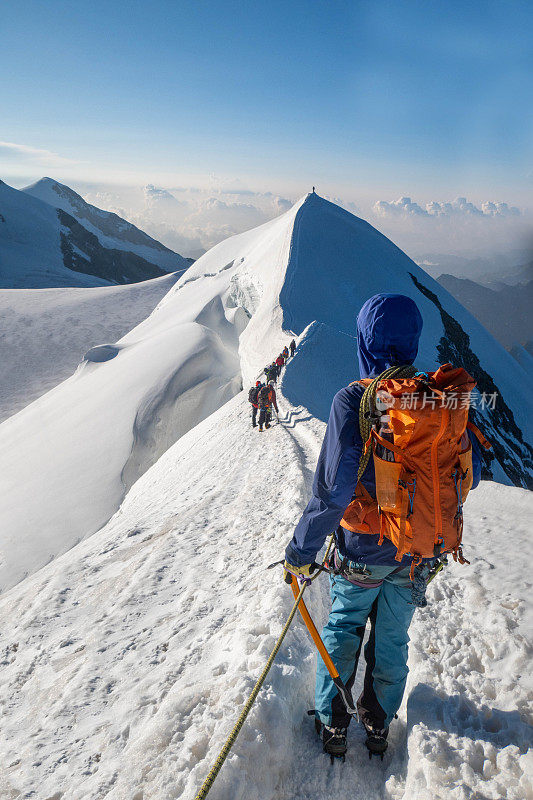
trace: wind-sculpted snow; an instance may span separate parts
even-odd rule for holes
[[[251,428],[245,395],[236,397],[181,438],[133,487],[117,515],[102,530],[0,598],[0,705],[2,709],[0,791],[1,797],[56,797],[71,800],[192,800],[207,774],[264,665],[294,601],[279,572],[264,567],[280,558],[308,494],[324,428],[305,408],[292,406],[279,394],[281,423],[260,436]],[[411,629],[408,688],[383,762],[368,759],[362,730],[354,723],[350,728],[347,763],[330,765],[306,713],[313,704],[316,652],[304,626],[297,616],[258,698],[209,796],[217,800],[353,800],[387,800],[499,798],[525,800],[531,793],[531,729],[527,722],[531,675],[528,668],[531,609],[528,604],[529,564],[520,554],[528,553],[531,504],[529,492],[484,482],[465,505],[465,552],[472,566],[451,565],[430,585],[428,609],[417,609]],[[308,605],[317,624],[323,624],[329,603],[327,579],[322,577],[310,590]],[[362,689],[359,675],[353,694]]]
[[[75,288],[59,288],[42,290],[22,289],[0,289],[0,336],[2,344],[2,367],[0,375],[0,422],[14,414],[70,376],[89,349],[102,342],[115,342],[149,315],[158,303],[178,279],[180,275],[173,274],[155,280],[119,287],[98,287],[90,290]]]
[[[179,366],[160,389],[145,398],[138,408],[133,427],[133,447],[120,476],[126,492],[135,482],[170,446],[195,425],[221,407],[242,388],[237,359],[221,346],[217,336],[207,327],[201,331],[206,341],[197,347],[186,359],[180,360]],[[233,378],[221,384],[220,374],[225,376],[234,374]]]
[[[100,355],[110,355],[110,344],[93,349],[89,360],[83,360],[75,375],[0,426],[0,590],[5,590],[100,528],[118,508],[128,488],[179,438],[242,389],[242,373],[248,371],[250,381],[287,341],[280,328],[280,311],[276,309],[290,242],[291,220],[282,218],[220,245],[196,263],[146,320],[119,341],[113,358],[98,361]],[[256,331],[249,337],[252,347],[244,347],[250,326]],[[253,313],[239,305],[244,297]]]
[[[100,363],[108,361],[117,356],[120,351],[119,347],[115,345],[103,344],[105,345],[98,345],[90,349],[85,355],[83,361],[93,363]]]
[[[8,588],[101,527],[118,508],[128,487],[146,469],[181,435],[196,425],[239,389],[234,383],[239,361],[216,333],[196,323],[179,321],[169,328],[152,327],[149,335],[138,337],[131,333],[122,339],[110,359],[94,358],[83,360],[75,375],[1,425],[0,480],[2,532],[1,536],[0,589]],[[108,347],[95,351],[101,355],[111,354]]]

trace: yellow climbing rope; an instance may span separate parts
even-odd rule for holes
[[[304,582],[302,586],[280,635],[249,697],[244,706],[235,726],[226,740],[218,756],[194,800],[204,800],[213,784],[231,749],[253,705],[293,620],[308,583]],[[322,564],[324,564],[329,554],[333,541],[333,536],[331,536]],[[311,581],[316,579],[320,574],[319,570],[311,577]]]

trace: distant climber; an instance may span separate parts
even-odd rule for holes
[[[291,358],[293,357],[296,349],[296,344],[294,338],[290,343],[289,347],[290,351],[290,354]]]
[[[262,387],[258,394],[259,417],[258,421],[259,427],[259,432],[263,432],[263,424],[265,429],[269,429],[272,412],[272,405],[278,414],[278,410],[276,394],[274,387],[274,381],[271,380],[267,385]]]
[[[312,192],[314,195],[315,191],[315,186],[313,186],[312,188]]]
[[[282,368],[284,364],[284,359],[282,355],[281,354],[276,358],[275,363],[277,367],[277,373],[279,377]]]
[[[287,346],[285,346],[281,354],[284,360],[285,363],[288,358],[289,356],[289,350]]]
[[[386,752],[389,726],[401,704],[407,679],[408,629],[416,607],[426,605],[425,591],[430,575],[442,566],[439,556],[450,552],[461,564],[462,504],[469,490],[477,486],[481,473],[480,445],[491,447],[468,420],[467,406],[424,405],[436,390],[444,399],[458,391],[469,396],[475,382],[464,369],[447,364],[434,373],[417,373],[412,365],[417,354],[423,319],[413,299],[399,294],[382,294],[369,298],[356,318],[360,377],[367,380],[344,387],[334,397],[313,483],[313,494],[285,551],[285,580],[309,576],[314,561],[328,534],[335,530],[333,554],[328,563],[335,576],[331,581],[332,611],[321,637],[347,688],[353,688],[367,620],[371,631],[365,650],[366,671],[357,709],[365,731],[369,756]],[[321,658],[317,665],[315,704],[315,727],[322,737],[324,751],[333,757],[344,757],[347,747],[346,731],[351,719]],[[378,404],[379,397],[369,389],[370,379],[382,375],[390,402],[385,411]],[[400,405],[404,398],[419,400],[418,405]],[[395,378],[386,379],[388,369],[397,367]],[[378,457],[377,445],[388,452],[387,458]],[[366,459],[365,439],[374,444]],[[417,429],[412,445],[406,430]],[[399,473],[397,460],[410,466]],[[360,420],[360,405],[369,410]]]
[[[268,382],[271,378],[271,373],[273,365],[272,363],[265,366],[265,367],[263,371],[265,376],[265,383],[269,383]]]
[[[256,421],[258,409],[258,395],[260,390],[264,384],[259,380],[257,380],[255,386],[251,387],[249,391],[248,399],[252,407],[252,426],[254,429],[257,425]]]
[[[272,380],[276,383],[277,377],[277,366],[275,362],[272,362],[266,372],[266,381],[267,383]]]

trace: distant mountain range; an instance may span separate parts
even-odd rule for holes
[[[492,272],[482,274],[476,281],[492,289],[499,289],[508,286],[515,286],[519,284],[529,283],[533,281],[533,260],[527,263],[512,267],[503,267],[496,274]]]
[[[445,253],[428,253],[414,257],[415,262],[429,274],[436,279],[442,274],[451,275],[458,278],[466,278],[491,288],[503,285],[513,285],[533,280],[533,263],[523,249],[516,249],[503,254],[482,255],[475,258]]]
[[[17,190],[0,181],[0,288],[86,287],[132,283],[158,277],[171,272],[181,272],[189,267],[190,262],[117,215],[100,209],[84,201],[82,197],[68,187],[49,178],[43,178],[25,189]]]
[[[477,318],[492,335],[505,347],[509,349],[516,345],[522,345],[533,338],[533,324],[531,312],[533,305],[533,280],[515,285],[508,285],[504,283],[495,283],[489,288],[471,280],[458,278],[448,274],[442,274],[437,281]],[[528,275],[528,266],[524,266],[517,275],[524,276]]]

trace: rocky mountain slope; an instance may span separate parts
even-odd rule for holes
[[[187,261],[118,216],[90,205],[69,188],[47,177],[24,190],[17,190],[0,181],[0,288],[87,287],[137,282],[161,276],[166,273],[185,270],[189,265]]]

